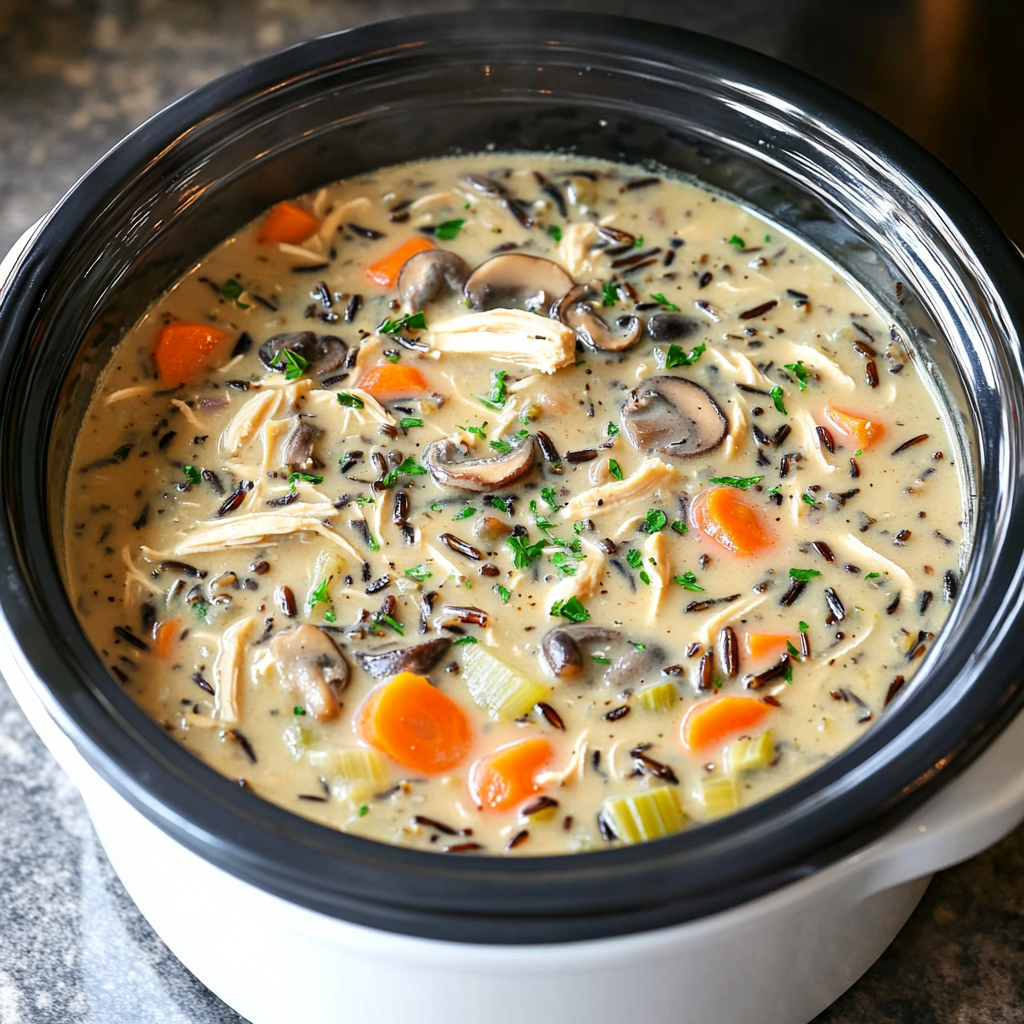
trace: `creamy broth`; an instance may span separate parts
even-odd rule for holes
[[[959,482],[943,420],[897,331],[864,294],[808,248],[734,202],[682,181],[615,164],[534,155],[491,155],[414,163],[359,177],[275,208],[208,255],[147,312],[116,349],[80,432],[66,499],[67,584],[88,637],[132,697],[197,757],[271,801],[331,827],[378,840],[459,853],[555,854],[656,837],[753,803],[805,776],[861,736],[919,665],[956,595],[964,536]]]

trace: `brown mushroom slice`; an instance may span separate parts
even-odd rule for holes
[[[635,687],[642,679],[642,673],[664,660],[664,651],[657,645],[648,644],[642,648],[634,648],[619,656],[607,670],[603,679],[607,685],[618,688],[629,686]]]
[[[552,315],[574,330],[579,340],[588,348],[605,351],[621,352],[636,344],[643,332],[643,321],[635,315],[622,316],[615,322],[620,332],[613,332],[594,306],[595,300],[603,298],[603,287],[600,281],[595,280],[588,283],[575,286],[562,297],[552,311]]]
[[[461,292],[470,273],[470,267],[459,255],[446,250],[432,249],[419,252],[408,259],[401,268],[397,283],[399,293],[406,306],[413,310],[420,310],[440,296],[446,285],[452,292]]]
[[[319,721],[326,721],[336,718],[340,711],[338,698],[349,682],[349,666],[333,639],[323,629],[310,625],[303,625],[278,633],[271,643],[271,651],[283,680],[289,689],[295,693],[302,702],[306,712]]]
[[[258,358],[267,371],[275,370],[283,372],[286,367],[283,351],[288,350],[305,360],[311,373],[323,374],[339,368],[345,360],[348,352],[348,347],[342,339],[332,335],[317,335],[310,331],[300,331],[275,335],[263,343],[258,350]]]
[[[497,491],[518,480],[531,470],[535,461],[534,438],[528,435],[516,444],[506,453],[490,458],[461,461],[456,460],[459,453],[465,453],[466,449],[448,438],[443,438],[425,445],[422,452],[422,462],[435,482],[440,486],[481,493]]]
[[[466,281],[463,292],[474,310],[486,310],[501,308],[516,308],[547,315],[553,303],[573,287],[573,281],[562,267],[550,260],[521,253],[507,253],[492,257],[474,269]]]
[[[355,658],[360,667],[371,676],[376,678],[395,675],[403,671],[424,675],[433,669],[451,646],[451,639],[442,637],[412,647],[384,650],[357,652]]]
[[[315,457],[313,449],[316,442],[326,432],[322,429],[301,418],[297,418],[282,442],[282,464],[294,469],[305,469],[323,464]]]
[[[621,634],[617,631],[593,625],[578,624],[554,627],[543,638],[541,644],[541,654],[547,668],[559,679],[575,679],[582,674],[584,661],[580,645],[586,643],[614,643],[620,640]]]
[[[624,433],[632,445],[639,450],[649,452],[655,451],[675,457],[691,457],[714,449],[725,439],[729,424],[719,405],[705,389],[685,378],[674,376],[656,376],[648,379],[628,393],[620,418]]]

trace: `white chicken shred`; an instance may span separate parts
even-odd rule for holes
[[[643,495],[651,493],[675,480],[679,476],[676,470],[658,458],[649,458],[642,463],[635,472],[625,479],[613,481],[587,490],[574,497],[561,509],[560,514],[563,519],[592,517],[619,510],[622,506]]]
[[[246,644],[256,619],[250,616],[240,620],[224,630],[219,642],[218,651],[213,667],[214,706],[213,717],[227,723],[236,723],[240,717],[240,679]]]

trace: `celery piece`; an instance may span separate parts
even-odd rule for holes
[[[653,712],[661,712],[670,710],[679,702],[679,692],[675,684],[671,682],[663,682],[645,687],[638,691],[637,696],[641,705],[645,710]]]
[[[310,726],[303,723],[296,719],[291,722],[282,732],[282,737],[292,756],[297,761],[302,760],[314,739],[313,730]]]
[[[736,780],[728,775],[701,780],[701,793],[707,818],[712,818],[727,814],[739,808],[739,794]]]
[[[319,769],[326,775],[346,783],[371,783],[377,785],[385,784],[388,779],[387,762],[383,755],[376,751],[355,749],[345,750],[335,750],[311,752],[307,757],[311,765]]]
[[[321,551],[316,560],[305,604],[308,613],[319,603],[330,603],[329,589],[334,577],[339,577],[344,573],[345,565],[340,556],[333,552],[327,551]],[[327,583],[319,596],[316,592]]]
[[[527,713],[535,704],[548,696],[550,688],[522,675],[499,659],[481,644],[466,646],[462,651],[463,677],[471,697],[480,706],[486,708],[493,718],[517,718]]]
[[[726,751],[726,760],[730,770],[735,772],[754,770],[767,767],[775,757],[775,744],[771,729],[753,738],[741,737],[729,745]]]
[[[635,795],[606,798],[603,803],[603,814],[620,840],[630,844],[663,837],[682,830],[686,826],[687,821],[675,789],[670,786],[660,786],[649,791]]]

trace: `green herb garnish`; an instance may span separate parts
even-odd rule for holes
[[[496,439],[489,442],[489,447],[500,454],[505,454],[512,450],[513,445],[503,439]]]
[[[791,664],[787,664],[783,672],[783,677],[787,684],[792,684],[793,677],[792,668]]]
[[[740,249],[745,249],[746,245],[745,241],[737,235],[733,234],[728,241],[728,244],[733,245]]]
[[[199,467],[189,464],[185,464],[182,468],[183,473],[189,483],[196,485],[200,484],[202,479]]]
[[[301,706],[293,706],[293,714],[296,716],[306,716],[306,710]]]
[[[486,438],[485,428],[488,426],[487,421],[484,421],[481,426],[466,426],[456,424],[457,428],[478,437],[484,441]]]
[[[798,628],[799,632],[804,633],[808,631],[809,627],[807,623],[803,621],[799,621]]]
[[[562,552],[556,552],[551,559],[561,578],[570,577],[576,575],[577,568],[572,559],[572,556]]]
[[[336,614],[333,609],[329,609],[324,612],[324,618],[326,622],[331,623],[336,622]]]
[[[881,574],[877,572],[872,572],[865,575],[865,580],[880,578]]]
[[[609,422],[606,427],[606,433],[608,437],[614,437],[619,435],[620,430],[619,426],[614,423]]]
[[[478,400],[487,407],[496,410],[501,410],[507,402],[508,396],[508,388],[506,382],[508,371],[502,370],[492,370],[490,375],[491,383],[490,390],[486,398],[478,395]]]
[[[770,390],[769,394],[778,412],[784,415],[789,415],[783,403],[783,389],[779,386],[775,386]]]
[[[689,532],[687,524],[681,520],[676,520],[671,523],[671,529],[681,535],[685,534]]]
[[[368,814],[370,809],[369,806],[365,804],[359,807],[358,814],[360,818],[364,817]]]
[[[549,225],[547,229],[548,234],[553,238],[556,243],[561,242],[563,233],[561,227],[554,225]]]
[[[651,299],[656,302],[664,308],[672,312],[678,312],[680,307],[670,301],[661,293],[656,293],[651,295]]]
[[[667,515],[663,510],[657,509],[648,509],[645,518],[643,530],[648,533],[655,533],[661,530],[667,523]]]
[[[234,300],[237,307],[243,310],[251,308],[251,304],[243,303],[238,300],[245,290],[241,283],[233,278],[229,278],[221,285],[219,289],[222,296],[230,300]]]
[[[613,459],[609,459],[608,464],[609,471],[613,478],[617,480],[623,480],[623,473],[617,461]]]
[[[289,349],[286,348],[281,350],[279,356],[274,365],[281,370],[281,357],[284,361],[285,379],[289,381],[293,380],[301,376],[308,366],[308,360]]]
[[[645,585],[650,585],[651,581],[649,574],[644,570],[640,570],[639,577]]]
[[[687,590],[697,592],[703,592],[704,588],[700,587],[697,583],[697,578],[694,573],[689,571],[674,577],[672,580]]]
[[[751,476],[753,477],[743,478],[728,476],[710,478],[709,482],[732,487],[740,489],[745,491],[751,486],[756,484],[763,479],[763,475]]]
[[[809,569],[805,569],[789,568],[789,576],[796,581],[805,582],[822,575],[820,571]]]
[[[503,604],[507,604],[511,596],[511,590],[501,585],[495,585],[493,589],[497,592]]]
[[[512,536],[506,538],[506,543],[513,553],[514,568],[525,569],[529,567],[533,561],[540,557],[547,542],[543,538],[531,544],[526,537]]]
[[[619,302],[619,296],[618,285],[611,283],[605,283],[603,286],[603,292],[602,307],[613,307]]]
[[[800,657],[800,653],[797,649],[788,638],[786,641],[786,647],[789,654],[794,657]]]
[[[784,368],[789,371],[796,377],[800,391],[806,390],[806,382],[810,374],[799,359],[798,361],[792,364],[784,364]]]
[[[375,504],[375,499],[371,497],[363,495],[359,495],[354,499],[357,505]]]
[[[814,498],[810,494],[805,492],[805,493],[801,495],[801,498],[805,503],[814,508],[818,508],[818,505]]]
[[[387,473],[380,481],[380,486],[385,489],[389,488],[395,485],[399,477],[403,475],[414,476],[426,474],[427,470],[416,462],[412,457],[406,457],[400,465]]]
[[[406,569],[403,574],[419,582],[423,582],[433,576],[432,572],[422,565]]]
[[[404,626],[389,615],[381,615],[379,619],[400,634],[404,636]]]
[[[193,611],[197,618],[202,623],[207,624],[209,623],[207,603],[203,600],[198,600],[192,605]]]
[[[470,505],[466,505],[453,516],[455,521],[460,521],[468,518],[475,514],[477,510],[476,508]]]
[[[589,613],[576,596],[563,601],[557,601],[551,606],[550,615],[564,617],[575,623],[587,621],[590,617]]]
[[[288,481],[290,486],[289,492],[296,490],[298,481],[302,481],[315,485],[323,484],[324,477],[320,475],[306,473],[301,471],[294,471],[289,476]]]
[[[421,310],[395,320],[387,318],[377,327],[377,334],[395,336],[405,331],[426,329],[427,325],[425,315]]]
[[[540,496],[547,504],[552,511],[556,511],[561,507],[557,500],[556,492],[553,487],[547,486],[540,489]]]
[[[674,368],[680,366],[688,366],[696,363],[706,349],[706,345],[702,343],[689,350],[689,353],[685,353],[681,347],[675,344],[670,345],[666,355],[666,368]]]
[[[604,655],[592,654],[592,660],[598,663],[607,665],[611,663],[611,658]]]
[[[329,578],[325,578],[309,595],[308,610],[310,611],[321,603],[331,604],[331,600],[328,592]]]
[[[389,349],[382,352],[387,361],[393,364],[397,363],[401,357],[401,353],[395,349]]]
[[[478,642],[477,638],[469,635],[458,638],[454,642],[453,646],[460,646],[479,643]]]
[[[336,393],[337,400],[342,406],[355,409],[360,409],[364,408],[365,402],[361,397],[345,391],[340,391]]]
[[[636,549],[631,549],[627,552],[626,559],[631,568],[637,569],[641,567],[643,559],[641,552]]]
[[[458,235],[465,223],[465,219],[454,219],[443,222],[436,227],[435,233],[435,237],[441,240],[452,240]]]
[[[440,501],[433,501],[429,503],[429,507],[432,511],[439,512],[442,510],[443,506]]]
[[[367,541],[370,552],[376,552],[380,550],[380,544],[376,537],[371,533],[368,532],[367,537]]]
[[[403,417],[399,422],[399,427],[404,431],[414,428],[421,427],[425,424],[422,418],[414,417]]]

